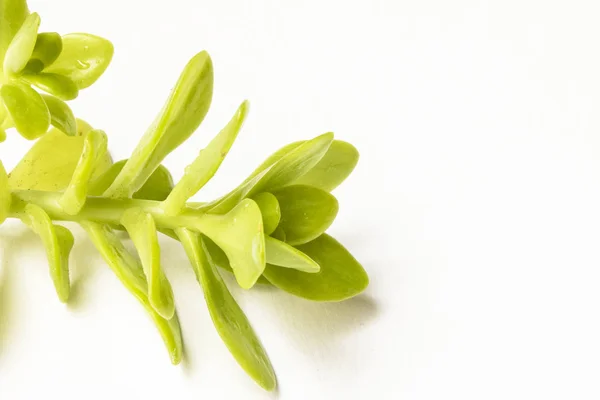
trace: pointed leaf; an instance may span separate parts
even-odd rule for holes
[[[29,140],[34,139],[44,134],[48,130],[50,123],[50,114],[47,106],[40,94],[30,87],[20,83],[6,83],[0,89],[0,95],[11,117],[18,132],[24,137]]]
[[[276,385],[276,377],[269,359],[259,340],[245,315],[230,293],[203,246],[199,235],[186,229],[178,229],[177,234],[191,262],[197,277],[203,289],[206,302],[212,319],[217,331],[231,353],[242,368],[262,387],[267,390],[273,390]]]
[[[26,19],[29,14],[29,11],[26,0],[2,0],[0,3],[0,65],[3,65],[5,54],[12,40]]]
[[[125,248],[119,239],[109,227],[91,222],[83,222],[82,225],[89,235],[92,241],[101,254],[103,258],[126,288],[140,301],[155,323],[168,350],[172,364],[176,365],[181,361],[183,346],[179,321],[176,312],[170,320],[166,320],[157,313],[151,305],[148,299],[148,288],[142,267],[139,263]]]
[[[274,232],[278,225],[281,217],[281,213],[279,203],[276,197],[272,194],[268,192],[263,192],[252,197],[259,207],[262,215],[264,231],[267,236]]]
[[[226,126],[209,144],[206,148],[203,149],[192,163],[186,167],[184,175],[174,188],[162,206],[166,214],[171,215],[177,215],[183,208],[187,200],[199,191],[215,174],[234,142],[241,128],[247,114],[248,104],[246,101],[241,104],[236,113]]]
[[[38,206],[29,203],[25,208],[25,217],[22,219],[39,235],[43,242],[45,247],[50,268],[50,272],[60,301],[67,302],[70,294],[70,287],[68,261],[69,255],[74,242],[73,236],[70,231],[63,227],[53,225],[50,218],[43,209]]]
[[[3,66],[5,73],[16,74],[24,68],[29,60],[33,52],[37,38],[38,31],[40,23],[40,18],[37,13],[33,13],[28,15],[9,45],[5,55]]]
[[[73,33],[62,36],[62,50],[59,56],[52,65],[47,68],[46,72],[56,73],[70,78],[80,90],[90,86],[103,74],[110,63],[114,52],[113,46],[111,42],[103,38],[94,35],[82,33]]]
[[[316,301],[341,301],[357,295],[367,287],[369,281],[367,273],[354,257],[338,242],[330,236],[323,234],[318,238],[308,243],[296,247],[320,265],[320,272],[310,274],[291,269],[268,265],[263,275],[275,286],[294,295]]]
[[[103,158],[107,151],[107,138],[105,133],[100,130],[92,130],[85,135],[83,149],[81,156],[74,171],[70,182],[58,203],[66,213],[73,215],[77,214],[81,209],[85,203],[88,192],[89,183],[95,170],[103,163]]]
[[[77,133],[77,123],[72,111],[66,103],[56,97],[49,95],[42,95],[50,113],[51,121],[51,125],[55,127],[64,133],[69,136],[75,136]]]
[[[22,75],[22,79],[44,91],[57,97],[63,100],[74,100],[78,95],[79,90],[75,84],[70,78],[54,73],[40,73],[38,74],[26,74]]]
[[[293,245],[305,243],[314,239],[321,235],[333,222],[339,209],[337,200],[334,196],[320,189],[308,186],[294,185],[272,192],[279,201],[281,212],[281,220],[279,224],[286,234],[286,242]]]
[[[191,59],[187,64],[169,98],[154,122],[142,138],[121,172],[107,191],[106,195],[112,197],[129,197],[133,193],[140,189],[151,174],[167,155],[187,139],[197,128],[205,117],[211,103],[213,87],[213,73],[212,62],[207,52],[201,52]]]
[[[62,50],[62,38],[57,32],[45,32],[37,35],[35,46],[28,64],[35,60],[41,61],[42,69],[51,65],[59,56]]]
[[[302,272],[313,273],[319,272],[321,266],[305,254],[286,243],[271,237],[265,235],[266,262],[269,264],[281,267],[294,269]]]
[[[127,210],[123,215],[121,222],[130,236],[139,254],[146,277],[148,288],[148,297],[151,305],[163,318],[170,319],[173,315],[175,310],[173,296],[172,288],[163,271],[160,262],[160,248],[158,242],[156,226],[154,221],[151,215],[142,211],[141,209],[133,208]]]
[[[4,222],[8,216],[12,199],[8,180],[8,176],[4,167],[0,160],[0,224]]]
[[[68,136],[57,129],[51,130],[34,143],[30,149],[9,175],[9,186],[14,190],[18,189],[23,190],[62,191],[69,185],[74,171],[79,161],[84,145],[84,136],[80,136],[85,130],[87,124],[79,119],[78,124],[78,136]],[[107,151],[93,174],[94,177],[104,172],[112,163],[110,156]]]

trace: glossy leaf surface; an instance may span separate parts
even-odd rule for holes
[[[2,85],[0,89],[0,95],[13,122],[18,132],[24,137],[29,140],[35,139],[44,134],[48,129],[50,125],[50,114],[47,106],[40,94],[27,85],[15,82]]]
[[[281,267],[289,268],[304,272],[311,273],[319,272],[320,266],[312,259],[302,252],[286,243],[271,237],[265,236],[266,262],[269,264]]]

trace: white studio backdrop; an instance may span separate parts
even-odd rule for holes
[[[196,51],[209,50],[215,65],[215,92],[212,108],[197,134],[165,161],[177,179],[202,146],[224,125],[242,100],[250,99],[250,116],[223,167],[197,199],[213,199],[236,185],[270,153],[287,143],[330,131],[359,148],[362,157],[353,175],[335,193],[342,209],[330,231],[363,263],[372,280],[364,295],[340,304],[316,304],[263,288],[246,292],[230,285],[265,346],[278,373],[279,393],[266,394],[239,369],[213,329],[201,292],[180,246],[164,238],[162,260],[173,284],[186,346],[186,363],[171,367],[160,337],[136,300],[121,285],[80,230],[71,256],[77,301],[65,307],[56,298],[41,243],[17,221],[0,227],[0,398],[13,400],[45,398],[246,399],[599,399],[600,361],[600,291],[600,60],[598,47],[600,2],[592,1],[451,1],[325,1],[207,0],[135,1],[29,0],[31,10],[41,13],[43,31],[90,32],[110,39],[115,44],[115,58],[105,75],[72,104],[76,115],[107,132],[114,159],[126,158],[162,105],[185,63]],[[13,134],[0,147],[0,157],[7,168],[14,166],[30,144]]]

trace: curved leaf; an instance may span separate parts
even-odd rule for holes
[[[244,101],[240,106],[230,121],[210,143],[202,150],[194,161],[186,167],[184,176],[181,179],[175,186],[162,206],[166,214],[171,215],[177,215],[183,208],[187,200],[199,191],[215,174],[234,142],[242,126],[248,111],[248,102]]]
[[[291,269],[268,265],[264,272],[264,276],[275,286],[294,295],[316,301],[341,301],[361,293],[368,285],[369,279],[367,274],[363,268],[358,262],[342,245],[329,235],[325,234],[310,242],[296,247],[301,251],[318,263],[321,269],[318,273],[309,274]]]
[[[294,269],[302,272],[313,273],[319,272],[321,266],[305,254],[290,245],[269,236],[265,236],[266,262],[269,264],[281,267]]]
[[[269,359],[247,318],[227,288],[209,256],[200,236],[186,229],[178,229],[177,234],[192,264],[197,278],[203,289],[206,302],[215,327],[223,341],[240,366],[262,387],[267,390],[273,390],[276,385],[276,377]]]
[[[187,139],[197,128],[203,120],[209,108],[212,99],[213,85],[213,71],[212,62],[207,52],[200,52],[188,62],[165,105],[153,123],[142,138],[121,172],[105,194],[110,197],[129,197],[133,193],[140,189],[151,174],[167,155]]]
[[[40,23],[40,17],[36,12],[28,15],[23,23],[13,38],[9,45],[5,55],[3,66],[5,73],[16,74],[24,68],[29,60],[33,52],[37,38],[38,31]]]
[[[285,242],[286,240],[286,235],[284,230],[283,230],[279,225],[271,235],[271,237],[272,237],[281,241]]]
[[[268,192],[264,192],[252,197],[259,207],[262,215],[264,231],[266,235],[270,235],[278,226],[281,216],[281,212],[278,200],[274,195]]]
[[[70,294],[70,287],[68,261],[69,255],[74,242],[73,236],[69,230],[61,226],[54,226],[50,218],[43,209],[38,206],[29,203],[25,208],[25,214],[23,221],[33,229],[40,237],[43,241],[49,263],[51,276],[55,286],[56,291],[60,300],[65,303],[68,299]]]
[[[82,225],[89,235],[92,241],[101,254],[103,258],[121,282],[142,304],[153,320],[159,331],[169,353],[172,364],[176,365],[180,363],[183,351],[183,345],[177,312],[169,321],[165,319],[158,314],[151,305],[148,299],[148,289],[145,276],[141,265],[125,248],[113,231],[109,227],[99,224],[85,221]]]
[[[50,123],[50,114],[47,106],[40,94],[30,87],[20,83],[6,83],[0,89],[0,95],[18,132],[24,137],[29,140],[34,139],[44,134],[48,130]]]
[[[293,245],[305,243],[314,239],[321,235],[333,222],[339,209],[337,200],[334,196],[320,189],[308,186],[294,185],[272,192],[279,202],[281,210],[281,219],[279,226],[286,232],[286,242]]]
[[[65,191],[59,200],[59,204],[66,213],[73,215],[77,214],[81,209],[85,203],[88,192],[89,184],[94,172],[103,163],[103,158],[107,151],[107,136],[102,130],[92,130],[85,135],[83,149],[81,156],[74,171],[70,182]]]
[[[45,71],[62,75],[71,79],[80,90],[90,86],[103,74],[110,63],[114,52],[114,48],[111,42],[103,38],[94,35],[82,33],[73,33],[62,36],[62,50],[59,56]]]
[[[10,207],[12,199],[8,181],[8,176],[4,167],[0,160],[0,224],[5,221],[8,216],[10,211]]]
[[[78,95],[79,90],[75,84],[70,78],[54,73],[40,73],[38,74],[26,74],[22,75],[22,79],[44,91],[57,97],[63,100],[74,100]]]
[[[48,108],[51,119],[51,125],[55,127],[64,133],[69,136],[75,136],[77,133],[77,123],[72,111],[66,103],[56,97],[49,95],[42,95],[43,98]]]
[[[54,32],[38,33],[32,54],[28,64],[35,60],[39,61],[42,65],[42,69],[51,65],[59,56],[62,50],[62,38],[58,33]]]
[[[6,51],[12,40],[26,19],[29,14],[29,11],[26,0],[4,0],[0,2],[0,65],[3,65],[3,61],[5,56]]]

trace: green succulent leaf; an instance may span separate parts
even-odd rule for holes
[[[328,229],[333,222],[339,209],[337,200],[332,194],[310,186],[296,185],[285,187],[273,192],[280,205],[281,211],[281,220],[279,224],[286,234],[286,242],[293,245],[305,243],[315,239]]]
[[[32,54],[28,64],[35,60],[39,61],[42,65],[42,69],[40,71],[49,66],[58,58],[62,50],[62,38],[57,32],[53,32],[38,33]]]
[[[280,225],[275,230],[270,236],[283,242],[287,241],[286,240],[286,236],[285,232]]]
[[[27,64],[33,52],[36,43],[39,26],[41,21],[39,16],[36,12],[28,15],[10,43],[6,52],[3,65],[4,72],[12,75],[19,73]]]
[[[84,121],[77,120],[77,136],[68,136],[57,129],[53,129],[36,141],[27,153],[9,174],[9,185],[11,189],[51,191],[61,191],[68,187],[83,150],[86,132],[89,127]],[[104,172],[112,163],[110,156],[107,151],[91,175],[95,177]]]
[[[206,250],[199,235],[183,228],[177,230],[177,234],[192,264],[197,278],[203,289],[206,302],[215,327],[223,341],[240,366],[262,387],[267,390],[273,390],[276,385],[276,379],[274,371],[267,355],[244,313],[230,293]]]
[[[10,211],[11,199],[12,201],[11,194],[8,180],[8,176],[2,162],[0,160],[0,224],[6,220]]]
[[[4,0],[0,2],[0,65],[3,65],[5,54],[12,40],[23,24],[29,14],[29,11],[26,0]]]
[[[119,239],[109,227],[94,222],[83,222],[82,225],[89,235],[92,241],[104,259],[124,286],[140,301],[153,320],[159,331],[169,353],[172,364],[176,365],[181,361],[183,346],[179,321],[176,313],[168,320],[159,315],[152,306],[148,298],[148,287],[143,269],[139,262],[125,248]]]
[[[252,197],[259,207],[262,215],[264,231],[267,236],[274,232],[278,225],[281,217],[281,212],[278,200],[274,195],[268,192],[263,192]]]
[[[288,145],[287,154],[281,150],[269,158],[241,185],[228,194],[204,207],[214,213],[225,213],[235,206],[242,199],[264,191],[271,191],[286,186],[306,173],[317,164],[327,151],[333,140],[333,133],[326,133],[304,143]]]
[[[2,85],[0,89],[0,95],[13,122],[18,132],[24,137],[29,140],[35,139],[44,134],[48,129],[50,125],[50,114],[47,106],[40,94],[27,85],[15,82]]]
[[[368,285],[369,280],[366,272],[358,262],[342,245],[329,235],[323,234],[318,239],[296,247],[320,265],[320,272],[310,274],[292,269],[268,265],[264,272],[264,276],[275,286],[294,295],[316,301],[341,301],[357,295],[363,291]]]
[[[201,150],[196,159],[185,169],[185,173],[181,180],[177,183],[167,199],[163,204],[164,211],[169,215],[177,215],[183,208],[187,200],[199,191],[215,174],[234,142],[242,126],[248,111],[248,102],[244,101],[240,106],[231,120],[209,144],[205,149]]]
[[[265,235],[266,262],[269,264],[281,267],[294,269],[302,272],[313,273],[319,272],[321,266],[305,254],[288,244],[274,238]]]
[[[157,231],[155,223],[151,215],[142,211],[141,209],[131,208],[126,211],[122,217],[121,222],[129,234],[139,254],[146,278],[148,286],[148,297],[151,305],[163,318],[170,319],[174,315],[175,309],[172,288],[163,271],[160,262],[160,249],[157,236]]]
[[[165,200],[173,188],[173,180],[171,175],[167,168],[161,164],[150,176],[141,189],[134,193],[132,197],[135,199],[139,199],[161,201]],[[111,184],[122,169],[127,160],[125,159],[115,163],[103,174],[94,181],[91,185],[90,194],[94,196],[101,196]]]
[[[73,113],[69,106],[63,101],[51,95],[42,95],[50,114],[51,120],[51,125],[69,136],[75,136],[77,133],[77,124]]]
[[[81,209],[85,203],[89,188],[89,184],[95,170],[102,165],[104,157],[107,151],[107,136],[102,130],[92,130],[85,135],[83,149],[79,160],[72,175],[72,179],[66,189],[59,201],[59,204],[66,213],[73,215],[77,214]]]
[[[38,74],[26,74],[22,75],[22,79],[44,91],[57,97],[63,100],[73,100],[78,96],[79,90],[76,84],[68,77],[54,73],[40,73]]]
[[[62,36],[62,50],[57,58],[46,70],[46,72],[59,74],[69,78],[75,83],[78,89],[83,89],[92,85],[105,71],[112,59],[114,51],[112,43],[105,39],[94,35],[82,33],[73,33]]]
[[[128,197],[141,188],[147,179],[167,155],[187,139],[197,128],[203,120],[209,108],[212,99],[213,85],[213,71],[212,62],[207,52],[201,52],[195,56],[188,62],[165,105],[151,126],[145,134],[122,170],[106,193],[109,197]]]
[[[61,226],[57,226],[53,225],[51,219],[42,208],[33,204],[28,204],[25,208],[25,215],[22,220],[32,228],[34,232],[39,235],[43,242],[45,247],[50,268],[51,276],[60,301],[67,302],[70,294],[70,287],[68,261],[69,255],[74,242],[73,236],[69,230]]]

